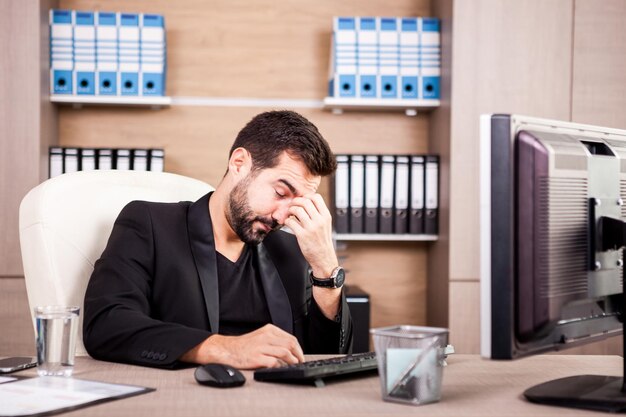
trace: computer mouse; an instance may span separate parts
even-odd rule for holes
[[[211,363],[197,367],[194,374],[196,381],[200,384],[221,388],[237,387],[242,385],[246,382],[244,375],[238,370],[228,365],[216,363]]]

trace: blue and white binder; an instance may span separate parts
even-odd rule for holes
[[[140,77],[140,39],[139,14],[121,13],[119,17],[120,21],[120,25],[118,29],[119,55],[119,69],[120,73],[119,82],[120,95],[126,95],[135,96],[139,95],[141,82]]]
[[[94,19],[94,12],[74,11],[74,19],[75,23],[74,30],[74,76],[76,95],[94,95],[96,91],[96,82],[95,78],[96,66],[96,41]]]
[[[102,170],[109,170],[113,169],[113,155],[112,157],[113,149],[97,149],[97,169]]]
[[[337,97],[356,97],[357,56],[356,21],[353,17],[335,17],[332,49],[331,76],[329,84],[329,95]]]
[[[166,50],[164,20],[163,16],[152,14],[142,14],[140,24],[141,30],[140,69],[142,81],[141,90],[141,94],[145,96],[163,96],[165,92]]]
[[[59,147],[49,147],[49,178],[53,178],[62,174],[63,174],[63,148]]]
[[[377,98],[379,93],[377,78],[378,72],[378,22],[376,18],[372,17],[362,17],[358,19],[357,42],[357,60],[358,64],[357,69],[357,96],[361,98]]]
[[[418,18],[401,18],[400,45],[400,96],[404,99],[418,99],[418,77],[419,73],[418,44],[419,39],[418,30]]]
[[[440,99],[440,74],[441,58],[440,35],[440,21],[436,18],[423,18],[421,21],[422,25],[420,33],[420,66],[419,97],[425,99]]]
[[[50,10],[49,20],[50,26],[50,82],[51,94],[74,94],[74,89],[73,77],[74,63],[73,30],[73,13],[69,10],[53,10]]]
[[[117,13],[107,12],[96,12],[96,75],[97,83],[96,94],[101,95],[118,95],[118,44]]]
[[[379,83],[381,92],[380,98],[399,98],[398,89],[399,63],[399,42],[398,19],[394,18],[380,18],[379,45]]]
[[[115,170],[131,170],[131,149],[116,149],[115,152],[116,156],[115,157]]]

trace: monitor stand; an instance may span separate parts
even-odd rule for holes
[[[595,375],[579,375],[553,380],[531,387],[524,392],[524,396],[531,402],[549,405],[609,412],[626,412],[626,388],[623,377]],[[617,248],[622,248],[626,239],[626,224],[620,220],[602,217],[600,229],[604,229],[602,236],[603,251],[610,247]],[[622,287],[622,308],[623,340],[626,332],[626,322],[624,318],[624,312],[626,305],[626,292]],[[626,340],[623,341],[623,358],[626,358]],[[624,268],[622,281],[626,284],[626,268]],[[623,376],[626,375],[626,361],[624,361]]]

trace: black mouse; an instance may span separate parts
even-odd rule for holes
[[[215,363],[210,363],[198,367],[194,374],[196,381],[201,384],[214,387],[225,388],[235,387],[243,385],[246,381],[244,375],[238,370],[228,365]]]

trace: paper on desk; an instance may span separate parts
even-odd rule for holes
[[[3,383],[13,381],[14,381],[18,378],[10,377],[0,377],[0,384]]]
[[[147,390],[143,387],[111,384],[63,377],[37,377],[0,385],[0,403],[2,407],[0,411],[0,416],[25,416],[78,406],[99,400],[124,396]]]

